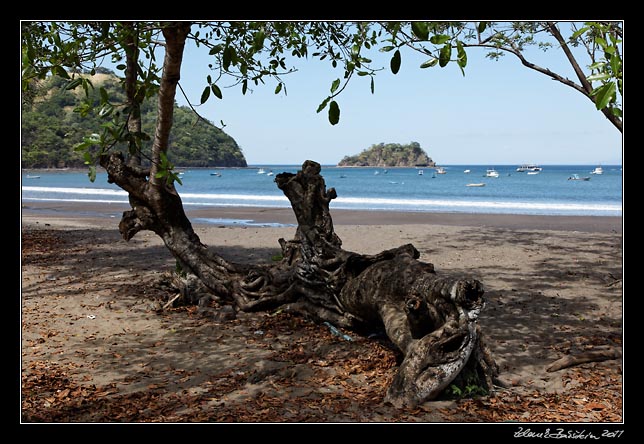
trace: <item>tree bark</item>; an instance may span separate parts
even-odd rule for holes
[[[280,173],[274,180],[290,201],[298,223],[294,239],[287,241],[279,238],[283,259],[273,266],[229,263],[200,241],[184,211],[180,197],[173,185],[155,178],[161,153],[166,151],[171,124],[175,90],[186,36],[190,27],[187,23],[178,23],[165,26],[166,54],[159,95],[159,115],[153,147],[153,163],[149,171],[128,163],[120,152],[102,156],[101,163],[108,173],[108,182],[115,183],[128,192],[132,210],[124,212],[118,229],[125,240],[129,240],[141,230],[151,230],[159,236],[187,274],[189,285],[179,289],[185,302],[195,303],[205,294],[245,311],[259,311],[282,307],[288,311],[308,316],[314,320],[360,331],[384,331],[404,357],[386,396],[386,401],[398,406],[413,406],[435,398],[467,368],[484,389],[491,390],[493,377],[499,372],[481,338],[477,318],[484,304],[482,285],[477,280],[436,274],[432,264],[419,261],[419,253],[411,243],[370,256],[344,250],[340,239],[334,231],[329,205],[336,196],[335,188],[327,189],[318,163],[306,160],[298,174]]]

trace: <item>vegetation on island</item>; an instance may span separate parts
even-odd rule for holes
[[[387,167],[413,167],[417,166],[428,167],[434,167],[435,163],[421,147],[418,142],[412,142],[408,144],[404,145],[396,143],[386,143],[374,144],[369,148],[364,150],[359,154],[351,156],[345,156],[338,164],[338,166],[364,166]]]
[[[126,102],[125,93],[117,76],[110,69],[98,68],[94,76],[87,76],[95,87],[89,90],[95,103],[99,103],[102,89],[109,96],[111,105],[112,113],[85,114],[81,98],[82,91],[67,89],[67,80],[58,76],[50,76],[31,90],[31,100],[23,101],[21,129],[22,168],[48,168],[85,167],[86,157],[77,147],[100,128],[109,125],[105,119],[106,115],[117,113],[120,106]],[[175,166],[192,167],[247,167],[246,159],[236,141],[229,135],[209,122],[199,118],[189,107],[175,105],[173,131],[168,142],[172,148],[172,161]],[[157,97],[142,103],[141,110],[142,134],[141,141],[143,162],[150,158],[151,139],[155,129],[157,113]],[[122,142],[113,147],[124,152],[128,147]]]

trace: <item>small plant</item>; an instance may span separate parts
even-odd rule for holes
[[[454,382],[447,387],[444,393],[447,399],[455,399],[472,398],[478,396],[483,396],[488,395],[489,392],[483,384],[477,372],[471,369],[465,368],[454,381]]]

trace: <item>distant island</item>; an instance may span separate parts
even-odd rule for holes
[[[345,156],[337,165],[341,167],[365,167],[369,166],[376,167],[434,167],[435,163],[421,147],[418,142],[412,142],[405,145],[394,143],[382,143],[374,145],[367,149],[363,150],[360,154],[351,156]]]

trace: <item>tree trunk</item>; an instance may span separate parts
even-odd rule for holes
[[[189,298],[195,303],[205,291],[243,311],[267,310],[282,307],[288,311],[308,316],[319,322],[329,322],[338,326],[360,331],[384,331],[392,342],[403,353],[404,359],[387,393],[386,401],[398,406],[412,406],[437,397],[468,366],[482,388],[490,390],[498,370],[481,339],[477,319],[484,303],[482,286],[477,280],[438,275],[431,264],[418,261],[419,252],[409,244],[374,255],[363,255],[342,249],[340,239],[334,231],[328,203],[337,195],[333,188],[327,190],[317,162],[306,161],[298,174],[286,173],[278,174],[274,180],[290,201],[298,222],[294,240],[279,239],[284,258],[276,265],[266,266],[229,263],[201,243],[182,210],[178,195],[161,193],[162,206],[141,203],[133,210],[125,213],[119,227],[124,238],[128,239],[143,226],[158,233],[186,271],[195,275],[203,289]],[[113,155],[106,164],[110,179],[127,188],[132,188],[131,182],[137,180],[126,173],[128,167],[120,155]],[[175,217],[166,218],[167,211],[175,211]],[[166,209],[163,214],[155,213],[158,208]]]
[[[413,406],[436,397],[467,369],[467,384],[472,385],[472,374],[484,389],[490,390],[498,370],[481,338],[476,318],[484,305],[482,285],[476,280],[436,275],[432,264],[418,261],[419,252],[409,244],[371,256],[343,250],[341,240],[334,231],[328,204],[337,196],[334,188],[327,190],[318,162],[305,161],[300,172],[278,174],[274,180],[290,201],[298,223],[294,240],[279,239],[283,255],[281,262],[270,266],[229,263],[201,242],[184,211],[181,199],[173,184],[155,178],[160,154],[166,151],[172,119],[172,111],[185,39],[190,27],[188,23],[167,24],[164,29],[166,53],[159,94],[159,114],[152,152],[152,167],[147,171],[126,161],[119,152],[103,156],[100,163],[108,172],[108,182],[115,183],[128,192],[132,210],[124,212],[119,228],[124,239],[129,240],[141,230],[151,230],[159,236],[197,288],[180,288],[185,300],[193,303],[206,293],[243,311],[269,310],[279,307],[345,328],[364,331],[383,330],[405,357],[386,395],[386,401],[398,406]]]

